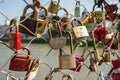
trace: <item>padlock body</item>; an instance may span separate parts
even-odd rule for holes
[[[76,65],[75,54],[66,54],[64,55],[60,55],[59,58],[59,67],[62,69],[67,69],[76,68]]]
[[[9,67],[9,70],[18,71],[27,71],[29,69],[31,60],[26,56],[15,56],[11,59]]]
[[[75,10],[74,15],[75,13],[75,17],[80,17],[80,7],[76,7]]]
[[[120,58],[117,59],[112,61],[113,68],[115,69],[120,68]]]
[[[88,32],[85,26],[80,26],[76,27],[73,27],[72,29],[76,39],[87,37],[89,36]]]

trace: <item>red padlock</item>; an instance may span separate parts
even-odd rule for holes
[[[81,68],[82,67],[81,62],[84,62],[84,58],[80,56],[76,56],[75,59],[76,57],[76,68],[70,69],[77,72],[80,72]]]
[[[117,55],[117,59],[113,60],[112,59],[112,64],[114,69],[120,68],[120,57],[118,53],[114,53]]]
[[[112,80],[120,80],[120,72],[115,73],[114,71],[111,76]]]
[[[25,48],[22,49],[26,49],[28,53],[28,55],[26,56],[18,55],[18,54],[13,57],[10,62],[9,69],[9,70],[16,71],[25,71],[29,70],[30,66],[31,59],[30,58],[30,53],[29,49]]]
[[[17,50],[20,50],[21,48],[21,34],[20,34],[17,26],[16,25],[16,21],[15,20],[11,20],[10,25],[10,26],[9,38],[11,38],[9,40],[10,48]],[[12,27],[12,25],[14,24],[16,28],[15,27],[15,32],[12,32],[13,25]]]
[[[106,28],[104,27],[101,27],[97,28],[94,32],[94,37],[99,41],[103,41],[101,40],[105,39],[106,34],[108,33]]]

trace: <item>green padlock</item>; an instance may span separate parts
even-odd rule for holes
[[[80,1],[77,1],[76,3],[75,12],[74,13],[75,17],[80,17]]]

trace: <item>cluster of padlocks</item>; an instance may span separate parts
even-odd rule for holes
[[[52,80],[54,71],[55,72],[61,72],[63,75],[62,80],[66,79],[67,76],[67,80],[76,80],[71,74],[67,73],[67,74],[62,72],[62,70],[69,70],[77,73],[78,72],[85,67],[90,71],[88,75],[86,74],[85,80],[90,73],[90,72],[94,72],[99,76],[97,80],[99,80],[100,75],[101,76],[103,80],[120,80],[120,73],[119,69],[120,65],[120,56],[118,52],[119,50],[119,32],[115,26],[115,22],[117,22],[117,9],[118,11],[117,2],[118,0],[112,1],[114,0],[94,0],[95,4],[90,8],[94,8],[92,12],[88,12],[84,14],[82,18],[80,18],[80,7],[82,6],[87,11],[86,7],[77,0],[76,0],[76,4],[74,10],[74,15],[69,13],[67,9],[66,9],[60,5],[60,0],[51,0],[48,7],[41,5],[39,0],[33,0],[33,4],[29,4],[24,0],[25,1],[27,5],[25,6],[23,10],[23,14],[21,15],[19,20],[13,19],[10,20],[9,29],[9,44],[7,45],[6,43],[2,42],[4,44],[8,47],[14,51],[14,55],[11,57],[9,66],[9,70],[21,72],[22,71],[26,71],[26,75],[23,80],[33,80],[36,76],[40,63],[40,59],[38,58],[33,59],[32,60],[30,51],[29,46],[23,46],[21,41],[22,39],[21,33],[22,34],[35,38],[43,37],[44,39],[44,34],[48,33],[49,38],[47,38],[48,44],[52,50],[58,50],[59,55],[59,67],[57,68],[53,68],[49,74],[50,75],[46,76],[45,80]],[[111,68],[110,69],[105,77],[101,72],[97,72],[97,67],[103,66],[101,65],[104,63]],[[76,55],[76,50],[81,47],[84,49],[82,54],[80,55]],[[64,51],[64,46],[69,46],[70,53],[69,54]],[[92,49],[88,47],[88,40],[92,40],[92,45],[93,43]],[[14,80],[20,80],[12,75],[8,75],[7,78],[9,78],[9,77]],[[87,24],[92,24],[92,30],[89,31],[86,25]],[[98,45],[104,45],[101,49],[102,52],[99,51]],[[27,54],[21,54],[25,51],[22,50],[27,50]],[[32,12],[28,12],[29,10],[31,8]],[[32,41],[32,40],[28,43],[29,45]],[[85,63],[87,59],[89,62]],[[87,54],[84,52],[88,51],[88,53]],[[61,10],[63,12],[60,14]],[[49,53],[45,56],[47,57]],[[72,16],[72,19],[69,17]],[[58,16],[61,15],[62,13],[62,16]],[[69,45],[66,44],[69,43]],[[48,14],[50,13],[51,15]]]

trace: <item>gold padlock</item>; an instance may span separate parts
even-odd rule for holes
[[[38,25],[37,30],[36,29],[37,34],[42,34],[44,32],[46,25],[48,21],[47,19],[48,17],[48,10],[43,6],[41,6],[38,8],[45,11],[45,14],[42,14],[42,15],[44,18],[40,18],[39,16],[41,16],[41,15],[35,15],[39,18],[37,18],[38,23],[39,21]]]
[[[73,19],[72,22],[72,26],[73,28],[72,29],[76,39],[85,38],[83,37],[88,37],[89,35],[87,30],[85,26],[83,26],[81,22],[79,20],[75,19]],[[81,25],[76,27],[74,25],[75,21],[76,22],[77,22]]]
[[[105,12],[103,11],[103,7],[104,6],[100,5],[101,9],[100,11],[96,10],[98,11],[95,11],[95,6],[99,4],[95,4],[93,7],[93,13],[92,11],[93,14],[95,23],[101,23],[104,19],[105,21]]]
[[[59,4],[60,0],[57,1],[59,2],[53,2],[55,1],[51,0],[51,2],[48,8],[48,11],[52,13],[56,14],[60,6]]]
[[[109,51],[105,51],[105,53],[103,55],[104,61],[107,62],[111,62],[112,60],[112,56],[110,52]]]

